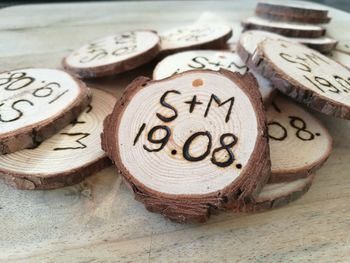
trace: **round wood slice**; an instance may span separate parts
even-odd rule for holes
[[[35,148],[19,151],[15,153],[0,156],[0,178],[4,180],[8,184],[21,189],[50,189],[57,188],[78,183],[88,176],[100,170],[110,164],[109,159],[101,148],[101,144],[100,135],[102,131],[104,118],[111,113],[116,100],[114,96],[99,90],[93,89],[93,98],[91,103],[79,117],[58,133]]]
[[[336,51],[332,51],[329,55],[330,58],[341,64],[350,70],[350,54],[344,53],[345,52]]]
[[[65,68],[76,75],[81,78],[91,78],[112,75],[130,70],[142,65],[152,60],[160,51],[160,39],[156,32],[145,30],[135,31],[125,32],[99,39],[93,42],[83,46],[74,51],[63,59],[62,63]]]
[[[290,38],[290,39],[305,45],[313,49],[317,50],[322,53],[328,53],[332,51],[336,46],[338,42],[337,40],[327,37],[321,37],[319,38]]]
[[[91,100],[90,91],[83,83],[75,79],[65,72],[60,70],[50,69],[28,68],[0,73],[0,154],[12,153],[19,150],[36,146],[39,143],[53,135],[68,124],[82,112]]]
[[[240,74],[244,74],[249,71],[248,67],[245,65],[237,54],[232,52],[226,51],[198,50],[187,51],[168,56],[158,63],[153,72],[153,79],[157,80],[172,76],[173,75],[187,71],[199,69],[208,69],[217,71],[221,68],[229,70],[233,72],[239,72]],[[251,71],[258,82],[260,91],[265,105],[268,105],[271,101],[275,93],[275,89],[272,88],[268,80],[265,79],[254,71]]]
[[[296,43],[279,40],[271,40],[267,39],[260,44],[252,59],[258,72],[271,81],[274,87],[298,101],[303,103],[309,107],[328,115],[348,119],[350,119],[350,72],[348,69],[320,53],[305,46]]]
[[[326,37],[316,38],[290,38],[282,36],[278,34],[260,30],[250,30],[241,34],[239,41],[236,48],[238,53],[243,61],[251,68],[255,66],[249,61],[260,43],[264,41],[265,39],[278,40],[278,39],[283,40],[297,42],[308,46],[323,53],[328,53],[337,45],[337,41],[331,38]]]
[[[304,24],[300,24],[288,22],[281,22],[269,20],[258,17],[251,17],[240,21],[245,30],[250,30],[252,29],[269,31],[290,37],[298,37],[315,38],[323,36],[325,33],[325,28],[317,25]]]
[[[330,22],[331,21],[331,17],[317,18],[306,16],[298,16],[300,17],[294,16],[282,16],[277,14],[267,13],[257,11],[255,12],[256,16],[257,16],[261,18],[273,21],[286,22],[300,23],[317,24],[325,24]]]
[[[258,2],[256,7],[255,12],[259,17],[261,17],[273,20],[284,21],[296,22],[303,23],[317,23],[315,24],[324,23],[329,23],[331,19],[328,15],[328,10],[314,5],[310,3],[306,5],[303,3],[288,3],[268,1]]]
[[[271,161],[272,165],[269,183],[287,182],[306,177],[318,169],[328,158],[332,149],[332,139],[327,130],[319,121],[301,107],[294,103],[286,97],[278,96],[273,101],[267,112],[267,119],[269,140]]]
[[[283,206],[288,204],[298,199],[304,195],[310,188],[314,178],[314,174],[302,179],[297,179],[291,182],[271,183],[266,184],[256,199],[254,203],[246,204],[246,206],[242,208],[242,212],[259,212]]]
[[[265,116],[256,81],[251,74],[242,75],[225,70],[216,71],[204,70],[198,70],[178,74],[159,81],[150,81],[146,78],[139,78],[130,84],[123,96],[117,103],[112,114],[105,120],[102,138],[102,147],[113,161],[136,195],[136,199],[144,203],[148,210],[160,213],[169,218],[178,222],[204,222],[208,217],[211,209],[219,209],[226,203],[244,203],[254,198],[266,182],[270,173],[270,163],[265,126]]]
[[[191,25],[175,28],[165,31],[160,34],[161,38],[162,55],[166,55],[177,52],[186,50],[197,49],[220,49],[226,46],[226,42],[232,37],[232,31],[231,27],[221,23],[197,23]]]

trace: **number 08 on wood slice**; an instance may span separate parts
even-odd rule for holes
[[[75,79],[65,72],[59,70],[49,69],[29,68],[0,73],[0,154],[11,153],[23,149],[32,147],[43,141],[56,133],[79,115],[89,103],[91,98],[89,89],[81,82]]]
[[[103,121],[106,116],[111,113],[116,100],[114,96],[99,90],[93,89],[93,97],[91,103],[79,117],[58,133],[35,148],[19,151],[15,153],[0,156],[0,178],[4,180],[8,184],[21,189],[51,189],[61,187],[78,183],[88,176],[110,164],[108,159],[101,147],[100,133],[102,132]]]
[[[320,122],[309,113],[286,97],[279,96],[276,97],[267,111],[268,128],[271,162],[272,163],[271,172],[269,183],[289,182],[302,178],[307,177],[321,166],[328,158],[331,152],[332,146],[332,139],[327,130]]]
[[[133,31],[121,33],[103,38],[97,40],[81,47],[74,51],[65,58],[62,63],[65,68],[76,75],[81,78],[91,78],[112,75],[130,70],[142,65],[152,60],[160,51],[160,39],[156,32],[144,30],[145,31]]]
[[[159,81],[150,81],[145,78],[136,79],[127,89],[122,98],[117,103],[112,114],[105,120],[102,138],[102,147],[114,162],[134,192],[138,200],[144,203],[150,211],[157,212],[177,222],[205,221],[209,215],[210,209],[221,208],[224,203],[232,203],[247,202],[255,197],[267,180],[270,172],[270,164],[265,126],[265,117],[256,81],[251,74],[242,75],[224,70],[219,71],[197,70],[178,74]]]
[[[350,71],[343,66],[316,51],[302,45],[282,40],[270,40],[268,39],[259,44],[258,48],[252,58],[252,62],[256,70],[262,75],[270,80],[277,89],[296,100],[303,103],[309,107],[328,115],[348,119],[350,119]]]

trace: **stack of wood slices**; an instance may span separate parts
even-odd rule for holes
[[[77,183],[113,162],[117,169],[116,175],[121,176],[139,201],[150,211],[159,213],[172,220],[181,223],[206,221],[214,211],[249,212],[260,211],[284,205],[302,196],[311,186],[317,171],[326,161],[332,151],[332,140],[326,128],[313,115],[309,109],[342,119],[350,119],[350,70],[330,58],[348,52],[343,50],[324,55],[334,49],[337,41],[324,36],[326,30],[318,24],[331,22],[327,10],[314,7],[309,8],[262,2],[256,8],[256,17],[243,20],[244,31],[235,45],[227,45],[233,31],[227,24],[197,23],[163,31],[143,30],[124,32],[98,39],[76,49],[61,60],[64,70],[31,68],[12,70],[0,74],[0,177],[7,183],[20,189],[51,189]],[[99,89],[88,89],[91,78],[96,88],[105,76],[112,81],[118,81],[118,74],[150,67],[154,70],[152,78],[140,76],[130,82],[119,99]]]
[[[258,2],[255,11],[256,16],[250,17],[242,20],[242,25],[245,30],[263,30],[279,34],[292,39],[298,42],[306,45],[323,53],[328,53],[336,46],[337,41],[330,37],[325,37],[326,31],[324,24],[328,23],[332,20],[328,15],[328,10],[308,3],[307,9],[300,2],[293,5],[287,5],[280,1],[264,1],[262,2]]]

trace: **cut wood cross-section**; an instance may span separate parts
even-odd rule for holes
[[[247,204],[243,207],[241,209],[242,212],[259,212],[271,209],[280,207],[288,204],[298,199],[304,195],[310,188],[314,179],[314,175],[307,176],[309,177],[294,180],[290,182],[271,183],[267,183],[259,194],[255,201],[255,202]],[[226,208],[230,211],[230,206]]]
[[[90,91],[83,83],[75,79],[65,72],[60,70],[32,68],[15,70],[0,73],[0,154],[11,153],[23,149],[33,147],[53,135],[77,117],[85,108],[91,100]]]
[[[248,17],[250,18],[242,19],[241,23],[245,30],[251,30],[251,29],[268,31],[280,34],[285,36],[292,37],[317,38],[324,35],[326,30],[322,27],[318,25],[302,24],[289,22],[285,22],[275,21],[263,19],[259,17]]]
[[[323,165],[330,155],[332,147],[332,140],[326,128],[315,118],[309,113],[286,97],[282,96],[276,97],[267,111],[267,119],[270,150],[271,162],[272,163],[269,183],[289,182],[302,178],[307,177]]]
[[[257,51],[253,55],[252,60],[255,69],[263,76],[271,81],[275,88],[296,100],[316,110],[325,114],[347,119],[350,119],[350,70],[318,52],[298,43],[289,42],[282,40],[270,40],[268,39],[259,44]]]
[[[177,52],[186,50],[195,49],[219,49],[225,47],[227,41],[231,38],[232,34],[232,28],[224,24],[214,23],[197,23],[191,25],[174,28],[160,33],[161,39],[162,55],[166,55]]]
[[[243,74],[247,73],[249,69],[235,52],[223,51],[201,50],[180,52],[166,57],[158,63],[153,72],[153,79],[158,80],[180,73],[192,70],[205,69],[215,70],[217,71],[222,68],[225,69]],[[268,105],[271,101],[276,92],[272,87],[269,81],[258,74],[254,71],[250,71],[258,81],[260,91],[265,105]]]
[[[265,123],[265,115],[256,81],[251,74],[242,75],[225,70],[216,71],[204,70],[184,72],[159,81],[150,81],[146,78],[139,78],[130,84],[123,96],[117,103],[112,114],[105,120],[102,138],[102,147],[113,161],[135,194],[137,199],[145,204],[148,210],[160,213],[169,218],[178,222],[203,222],[208,218],[211,209],[221,209],[225,203],[244,203],[255,198],[268,179],[271,170]]]
[[[311,3],[303,4],[305,3],[284,3],[281,1],[261,1],[256,5],[255,13],[260,17],[273,20],[282,21],[296,22],[303,23],[313,23],[318,24],[323,23],[327,23],[332,19],[328,15],[328,10],[315,5]]]
[[[106,116],[112,112],[116,100],[114,96],[100,90],[94,89],[92,91],[93,97],[91,103],[79,117],[66,127],[55,135],[42,143],[33,149],[28,149],[5,155],[0,156],[0,179],[2,179],[8,184],[21,189],[51,189],[79,183],[85,178],[110,164],[110,162],[101,147],[100,133],[102,132],[103,121]]]
[[[160,39],[156,32],[145,30],[135,31],[125,32],[99,39],[81,47],[74,51],[63,59],[62,63],[65,68],[76,75],[81,78],[91,78],[112,75],[130,70],[142,65],[152,60],[160,52]]]

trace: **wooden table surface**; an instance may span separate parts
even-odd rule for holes
[[[236,262],[316,262],[350,262],[350,122],[316,114],[325,123],[334,138],[334,150],[329,160],[318,172],[314,184],[309,192],[299,200],[287,206],[267,212],[254,214],[223,213],[213,216],[207,223],[199,225],[182,225],[170,222],[159,215],[147,212],[141,204],[133,199],[133,195],[122,182],[114,167],[107,168],[78,185],[50,191],[22,191],[11,188],[0,182],[0,261],[39,262]],[[36,5],[11,7],[0,10],[0,71],[24,67],[60,67],[60,59],[74,48],[92,39],[124,30],[146,28],[161,30],[174,26],[193,22],[205,11],[215,12],[234,26],[236,40],[239,35],[239,19],[253,13],[256,2],[246,0],[221,2],[124,2]],[[149,65],[116,77],[88,83],[93,87],[106,89],[119,96],[128,82],[139,74],[151,74],[153,65]],[[350,21],[350,16],[346,13],[331,9],[332,22],[328,29],[329,34],[339,39],[347,40]]]

